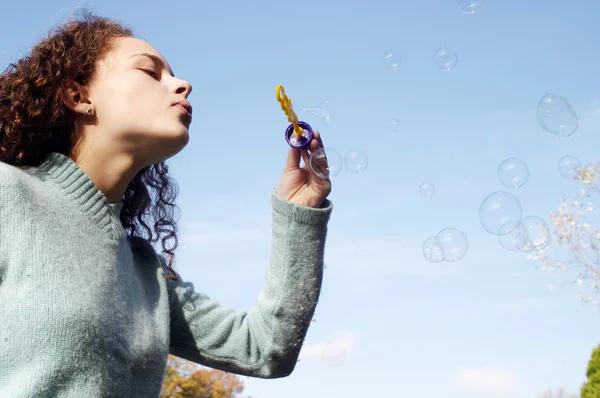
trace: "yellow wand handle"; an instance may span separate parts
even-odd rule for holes
[[[302,136],[303,129],[299,125],[297,116],[293,109],[292,103],[285,93],[283,85],[278,85],[276,89],[276,95],[277,101],[281,104],[281,108],[287,116],[288,122],[293,123],[294,127],[293,134],[298,137]]]

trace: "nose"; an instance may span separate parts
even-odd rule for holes
[[[189,82],[185,81],[182,80],[180,84],[178,86],[176,90],[176,93],[179,94],[184,94],[186,98],[189,96],[192,91],[192,86]]]

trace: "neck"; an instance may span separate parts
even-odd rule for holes
[[[104,194],[110,204],[120,203],[129,184],[141,168],[135,167],[133,160],[130,156],[120,153],[110,153],[95,147],[93,151],[82,149],[69,153],[68,157],[72,159],[89,177],[97,188]]]

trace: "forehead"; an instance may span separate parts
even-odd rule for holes
[[[150,44],[144,40],[132,37],[120,37],[115,39],[114,46],[112,52],[112,58],[116,60],[119,65],[129,61],[131,57],[135,54],[145,53],[157,56],[168,67],[169,65],[166,59]]]
[[[146,41],[133,37],[119,37],[115,39],[115,51],[122,55],[126,56],[130,53],[141,52],[151,52],[160,55],[156,49],[150,44]]]

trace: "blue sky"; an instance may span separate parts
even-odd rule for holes
[[[275,87],[282,83],[296,108],[321,106],[320,97],[326,95],[333,122],[327,125],[317,119],[305,119],[322,134],[325,145],[342,154],[357,147],[367,153],[370,165],[361,175],[342,172],[334,178],[331,199],[336,206],[329,225],[323,293],[297,368],[290,377],[277,380],[244,379],[247,393],[257,398],[314,398],[383,396],[426,398],[525,398],[558,386],[578,392],[591,351],[600,342],[598,313],[593,306],[579,302],[571,285],[548,292],[548,285],[570,280],[568,276],[539,272],[524,254],[505,251],[479,224],[478,205],[491,192],[508,189],[501,185],[495,172],[503,160],[514,155],[527,162],[530,180],[516,192],[526,215],[537,215],[547,220],[565,194],[576,195],[581,186],[558,175],[557,162],[563,155],[576,155],[584,164],[597,161],[600,142],[600,97],[597,74],[600,57],[597,18],[600,2],[488,0],[482,10],[470,16],[459,11],[455,0],[407,1],[256,1],[180,2],[138,1],[43,1],[9,3],[0,26],[0,56],[4,65],[22,56],[49,28],[63,20],[79,4],[89,5],[98,13],[125,22],[166,57],[178,76],[188,79],[195,88],[189,99],[195,108],[188,147],[168,162],[180,188],[181,242],[176,269],[199,289],[228,306],[249,311],[264,281],[270,247],[270,194],[277,184],[289,149],[282,136],[288,123],[275,98]],[[543,131],[535,117],[539,99],[550,91],[568,98],[581,120],[575,135],[562,140]],[[457,263],[429,263],[422,255],[423,240],[447,227],[459,228],[469,237],[469,253]],[[456,50],[458,64],[448,73],[436,68],[432,55],[442,46]],[[382,55],[390,51],[402,55],[403,63],[396,73],[383,68]],[[421,182],[432,181],[437,191],[430,201],[419,195]],[[344,348],[345,355],[322,358],[323,350],[331,346]],[[401,131],[390,131],[388,121],[398,119]]]

